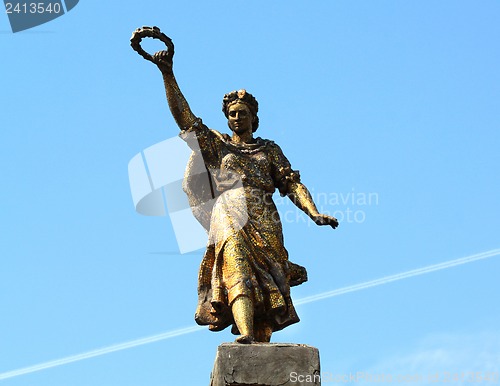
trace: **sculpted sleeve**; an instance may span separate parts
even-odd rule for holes
[[[298,170],[293,170],[290,163],[283,153],[281,149],[278,145],[273,142],[270,142],[270,147],[271,149],[270,154],[272,169],[271,173],[276,187],[280,191],[281,196],[285,196],[287,194],[289,185],[291,183],[295,183],[300,182],[300,174]]]
[[[179,134],[180,138],[184,140],[195,153],[201,153],[204,162],[206,166],[212,169],[217,169],[219,166],[221,155],[221,148],[223,145],[222,135],[214,130],[210,130],[207,126],[203,124],[202,120],[199,117],[194,124],[186,130],[182,130]]]

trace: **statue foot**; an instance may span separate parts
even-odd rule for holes
[[[255,340],[253,336],[249,335],[242,335],[236,339],[235,342],[243,344],[250,344],[254,342],[255,342]]]
[[[254,330],[255,341],[258,342],[269,343],[271,339],[271,336],[273,332],[272,328],[268,325],[264,324],[261,324],[257,326],[258,328]]]

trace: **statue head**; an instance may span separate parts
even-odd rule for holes
[[[234,104],[239,103],[243,104],[247,106],[254,117],[254,120],[252,126],[252,131],[255,132],[259,125],[259,119],[257,115],[258,111],[258,102],[252,94],[248,93],[243,89],[237,91],[233,91],[224,95],[222,106],[222,110],[227,119],[229,116],[229,107]]]

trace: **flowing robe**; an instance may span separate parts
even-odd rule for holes
[[[196,322],[201,325],[208,325],[210,330],[219,331],[233,324],[232,333],[239,334],[231,312],[231,305],[238,296],[247,296],[253,301],[255,321],[267,323],[275,332],[299,321],[290,296],[290,284],[295,285],[307,280],[305,269],[288,261],[288,253],[284,246],[281,222],[272,195],[276,188],[284,195],[288,192],[288,184],[301,181],[298,171],[294,171],[278,145],[272,141],[258,138],[251,144],[234,144],[228,136],[207,128],[199,119],[192,127],[181,132],[180,136],[195,150],[188,165],[184,182],[184,187],[196,217],[208,230],[209,236],[208,245],[200,267],[198,281],[198,305],[195,316]],[[196,163],[201,163],[210,176],[210,187],[206,182],[202,184],[189,173]],[[207,197],[212,198],[208,206],[203,202]]]

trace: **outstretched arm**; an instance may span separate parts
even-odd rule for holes
[[[194,125],[197,120],[197,118],[192,112],[187,102],[178,85],[173,72],[173,53],[170,54],[166,51],[159,51],[153,55],[153,61],[158,67],[162,73],[165,87],[168,104],[171,112],[177,124],[181,130],[185,130]]]
[[[314,202],[310,193],[306,187],[302,183],[298,182],[292,182],[288,184],[287,195],[296,206],[304,212],[318,225],[330,225],[334,230],[338,225],[337,219],[331,216],[319,213]]]
[[[145,26],[137,29],[133,33],[130,41],[133,49],[145,59],[155,63],[161,71],[163,76],[167,99],[171,112],[176,122],[181,130],[185,130],[191,127],[198,121],[197,117],[193,114],[188,104],[180,90],[173,73],[173,68],[174,45],[171,39],[163,33],[156,26],[152,27]],[[141,46],[141,42],[143,38],[151,38],[158,39],[166,44],[167,50],[160,51],[152,55],[146,52]]]

